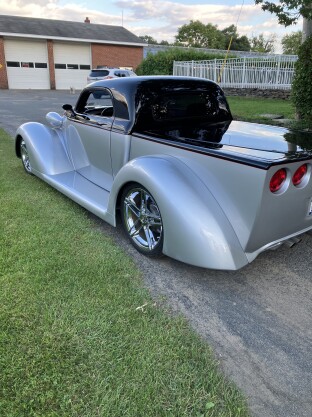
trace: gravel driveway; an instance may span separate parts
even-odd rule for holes
[[[262,254],[250,265],[239,271],[231,272],[208,270],[192,267],[165,257],[160,260],[148,259],[136,252],[123,237],[120,227],[114,228],[95,218],[95,224],[106,234],[111,236],[135,261],[143,273],[147,285],[155,297],[164,295],[172,309],[183,314],[198,333],[212,346],[225,374],[241,388],[248,400],[252,415],[256,417],[312,417],[312,264],[311,260],[312,236],[305,236],[301,243],[291,249],[285,248]],[[52,110],[61,112],[61,105],[65,103],[75,104],[78,94],[72,95],[68,92],[52,91],[14,91],[0,90],[0,126],[13,135],[19,124],[26,121],[43,121],[45,113]]]

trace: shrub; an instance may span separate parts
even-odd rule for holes
[[[300,46],[298,56],[298,60],[295,65],[295,74],[294,79],[292,85],[292,100],[295,106],[299,119],[305,120],[310,123],[312,123],[312,51],[312,36],[311,36]]]
[[[225,54],[219,54],[203,52],[193,49],[189,49],[174,48],[163,51],[160,51],[156,54],[149,53],[136,70],[137,75],[172,75],[173,71],[173,62],[176,61],[208,60],[213,59],[223,59]]]

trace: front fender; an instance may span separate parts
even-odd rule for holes
[[[220,206],[208,188],[190,168],[180,160],[171,156],[159,155],[140,157],[131,161],[120,170],[115,178],[108,209],[113,213],[115,209],[118,195],[123,186],[130,182],[136,182],[148,189],[158,204],[162,217],[164,229],[164,238],[163,253],[173,258],[194,265],[207,268],[235,270],[240,268],[247,264],[248,260],[230,223]]]
[[[20,152],[19,145],[22,138],[25,141],[33,173],[40,176],[40,174],[53,175],[73,170],[73,167],[68,156],[62,135],[62,130],[48,127],[40,123],[32,122],[21,125],[17,130],[15,140],[15,147],[16,155],[20,158]]]

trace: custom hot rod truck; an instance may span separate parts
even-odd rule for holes
[[[208,80],[180,77],[135,77],[94,82],[82,90],[75,107],[64,105],[65,114],[47,113],[48,126],[38,123],[26,123],[18,128],[15,143],[17,156],[21,158],[26,172],[37,176],[113,226],[120,209],[123,227],[133,245],[144,254],[154,256],[165,254],[180,261],[205,268],[236,270],[251,262],[263,251],[275,248],[285,243],[291,245],[299,240],[299,236],[312,230],[312,152],[308,150],[309,138],[302,133],[291,132],[283,128],[233,121],[225,96],[218,85]]]

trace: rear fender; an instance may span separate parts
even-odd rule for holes
[[[116,208],[117,199],[123,187],[130,182],[138,183],[148,189],[158,204],[162,217],[164,229],[164,238],[163,253],[173,258],[197,266],[216,269],[236,270],[247,264],[248,260],[228,219],[210,191],[191,169],[180,160],[173,157],[161,155],[140,157],[131,161],[122,168],[116,176],[111,194],[108,210],[113,214]]]
[[[15,147],[16,155],[20,158],[20,142],[22,139],[25,141],[29,156],[30,163],[32,168],[32,172],[36,175],[40,174],[53,175],[65,172],[72,171],[73,167],[68,156],[62,134],[62,130],[51,128],[39,123],[31,122],[22,125],[17,129],[15,140]]]

